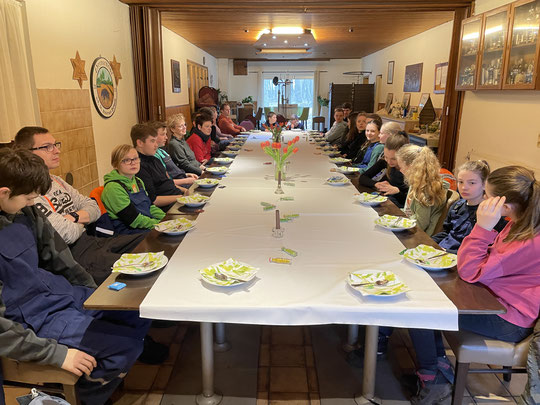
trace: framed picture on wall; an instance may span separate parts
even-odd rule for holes
[[[411,93],[404,93],[402,101],[402,105],[404,108],[408,108],[410,103],[411,95]]]
[[[410,65],[406,66],[405,72],[404,87],[404,92],[420,92],[421,87],[422,77],[423,63],[417,63],[419,64]]]
[[[448,68],[448,62],[443,63],[435,64],[435,73],[434,94],[444,94],[446,85]]]
[[[422,93],[421,97],[420,98],[419,104],[418,106],[420,111],[422,109],[429,98],[430,94],[431,93]]]
[[[173,60],[171,58],[171,69],[172,85],[172,89],[173,93],[180,93],[181,91],[181,85],[180,66],[179,61]]]
[[[393,84],[394,68],[395,61],[389,61],[388,63],[387,80],[387,84]]]
[[[393,93],[388,93],[386,98],[385,107],[386,111],[390,112],[390,106],[392,105],[393,101]]]

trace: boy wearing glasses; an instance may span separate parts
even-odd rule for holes
[[[44,214],[64,240],[68,244],[75,259],[81,265],[94,277],[95,281],[99,284],[107,278],[111,271],[112,264],[124,253],[131,252],[144,237],[144,235],[123,235],[106,238],[100,238],[88,235],[84,226],[95,222],[101,215],[100,209],[95,201],[88,197],[84,196],[58,176],[50,174],[52,182],[48,191],[44,194],[37,197],[35,201],[36,208]],[[16,134],[14,147],[20,149],[26,149],[41,157],[50,171],[57,169],[60,165],[60,142],[56,141],[46,128],[38,127],[24,127]]]
[[[90,311],[83,309],[83,304],[96,286],[92,278],[73,258],[66,244],[34,203],[35,198],[50,189],[51,179],[48,170],[42,159],[28,151],[2,148],[0,155],[0,355],[17,360],[58,366],[81,377],[76,386],[82,401],[87,405],[103,405],[143,351],[143,340],[151,321],[141,319],[137,312],[105,311]],[[0,403],[4,399],[0,389]]]

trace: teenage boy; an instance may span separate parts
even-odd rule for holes
[[[199,177],[195,174],[186,172],[175,164],[170,156],[164,148],[165,148],[167,141],[167,127],[165,123],[161,121],[154,121],[149,124],[157,131],[157,145],[158,147],[154,156],[159,159],[162,164],[165,168],[168,174],[174,181],[175,185],[180,186],[186,185],[189,187]]]
[[[335,121],[329,131],[325,135],[326,140],[332,145],[340,145],[342,141],[347,133],[348,129],[347,123],[344,122],[344,112],[342,108],[336,108],[334,111],[334,117]]]
[[[43,214],[34,204],[35,198],[49,189],[52,183],[48,168],[40,157],[28,151],[3,148],[0,152],[0,355],[20,361],[27,361],[58,366],[81,377],[76,386],[82,402],[87,405],[103,405],[116,388],[143,350],[143,340],[151,321],[140,319],[137,312],[105,311],[90,311],[83,309],[83,303],[94,290],[96,285],[91,277],[73,258],[68,247]]]
[[[174,181],[169,175],[161,162],[155,155],[158,147],[157,138],[157,131],[151,126],[147,124],[137,124],[132,127],[130,135],[134,146],[138,152],[140,160],[140,171],[136,174],[144,183],[149,197],[153,204],[161,208],[166,212],[174,205],[178,196],[184,194],[188,189],[175,185]]]
[[[99,237],[91,236],[86,233],[86,226],[95,222],[101,215],[99,207],[95,201],[81,194],[61,178],[49,173],[51,180],[51,186],[44,194],[37,197],[35,202],[36,208],[44,214],[58,233],[69,246],[72,254],[76,261],[92,275],[98,285],[110,275],[112,265],[124,253],[131,252],[145,236],[143,235],[120,235],[112,237]],[[59,167],[61,158],[60,151],[61,143],[56,141],[46,128],[38,127],[23,127],[16,135],[14,144],[15,148],[29,150],[43,159],[50,172]]]

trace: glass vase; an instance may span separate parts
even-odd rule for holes
[[[277,164],[274,160],[274,166],[275,180],[278,181],[279,175],[280,170],[281,172],[281,180],[284,181],[286,180],[286,165],[284,162],[280,164]]]

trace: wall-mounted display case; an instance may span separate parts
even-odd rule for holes
[[[510,24],[509,37],[507,42],[508,54],[505,66],[505,79],[503,85],[503,89],[535,89],[537,86],[537,78],[539,46],[538,36],[540,25],[540,0],[522,0],[512,4],[510,19]]]
[[[476,71],[478,64],[480,45],[481,34],[483,22],[483,16],[479,15],[462,21],[461,37],[458,62],[458,72],[456,80],[456,90],[472,90],[476,88],[476,79],[477,75]]]
[[[506,53],[506,48],[510,10],[510,6],[505,6],[484,14],[483,28],[482,32],[480,50],[479,65],[476,89],[501,89],[503,80],[504,68],[504,64]]]

